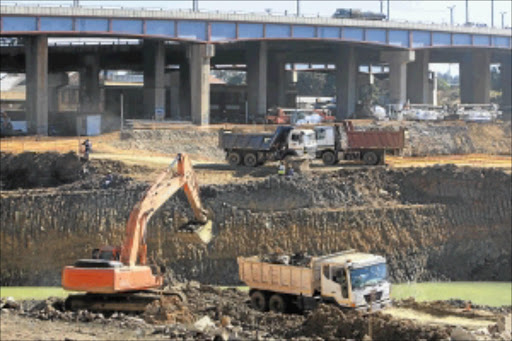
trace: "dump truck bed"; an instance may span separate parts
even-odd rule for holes
[[[348,145],[350,149],[377,149],[396,150],[403,149],[404,145],[404,130],[402,129],[396,132],[390,131],[347,131]]]
[[[266,290],[275,292],[279,292],[289,294],[301,295],[310,297],[314,294],[313,277],[313,273],[312,268],[262,262],[257,256],[253,257],[238,257],[239,273],[239,278],[244,282],[252,289]]]
[[[284,142],[289,131],[294,128],[287,126],[279,126],[274,133],[235,133],[229,130],[219,130],[219,148],[226,150],[250,150],[269,151],[277,144]]]

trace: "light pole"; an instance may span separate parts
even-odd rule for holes
[[[500,12],[501,16],[501,27],[504,28],[505,28],[505,24],[504,17],[507,12]]]
[[[300,0],[298,0],[296,1],[297,13],[297,17],[301,16],[300,15]]]
[[[453,6],[449,6],[448,9],[450,9],[450,21],[452,27],[454,24],[454,18],[453,14],[454,8],[457,6],[455,5],[451,5]]]
[[[469,23],[469,0],[467,0],[465,1],[466,15],[466,24]]]
[[[198,0],[192,0],[193,6],[193,11],[196,12],[199,10],[198,5]]]
[[[387,19],[389,22],[390,18],[390,0],[387,0]]]
[[[73,0],[73,7],[79,7],[79,0]]]
[[[383,6],[384,0],[380,0],[380,13],[383,14],[384,14]]]
[[[494,27],[494,0],[491,0],[491,27]]]

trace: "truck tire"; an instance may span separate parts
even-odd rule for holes
[[[378,164],[379,160],[379,159],[376,153],[372,151],[368,151],[363,154],[363,160],[364,164],[369,165],[374,165]]]
[[[270,311],[278,313],[285,313],[287,310],[287,303],[285,299],[282,295],[277,294],[273,294],[270,298],[269,303],[269,307]]]
[[[325,166],[326,165],[330,165],[328,166],[335,165],[337,162],[337,160],[335,155],[334,152],[330,151],[325,151],[322,155],[322,160]]]
[[[250,297],[251,301],[251,306],[256,310],[263,312],[267,311],[268,309],[267,301],[265,295],[260,291],[254,291],[251,295]]]
[[[258,164],[258,160],[256,154],[252,153],[249,153],[244,156],[244,164],[249,167],[256,167]]]
[[[228,162],[231,166],[237,166],[241,164],[242,158],[240,154],[236,152],[233,152],[229,153],[227,158]]]

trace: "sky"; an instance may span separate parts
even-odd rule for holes
[[[395,20],[404,20],[418,22],[448,23],[450,19],[450,11],[447,7],[455,5],[454,12],[454,23],[459,24],[465,23],[465,0],[390,0],[390,19]],[[287,10],[290,16],[296,13],[297,5],[297,0],[279,0],[275,1],[261,0],[233,0],[229,1],[209,0],[198,0],[200,10],[218,11],[229,11],[264,12],[270,8],[272,12],[283,13]],[[350,0],[333,0],[329,1],[311,0],[300,0],[301,14],[328,16],[332,15],[337,8],[357,8],[363,10],[379,12],[381,2],[377,0],[354,1]],[[122,0],[80,0],[80,4],[84,6],[93,6],[140,7],[164,8],[169,9],[192,9],[192,0],[153,0],[139,1]],[[469,0],[469,21],[491,25],[491,6],[492,0]],[[505,26],[511,27],[512,0],[494,0],[494,12],[495,26],[501,26],[501,12],[505,12]],[[2,0],[2,3],[37,4],[54,4],[71,5],[73,0],[30,0],[16,1]],[[384,0],[384,13],[388,12],[386,6],[388,0]]]

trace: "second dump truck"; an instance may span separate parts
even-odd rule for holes
[[[312,257],[308,262],[297,265],[290,264],[288,256],[280,257],[278,262],[263,261],[259,256],[238,258],[240,280],[246,283],[250,289],[251,304],[256,310],[263,311],[285,312],[291,308],[295,308],[301,311],[312,309],[319,303],[324,302],[333,303],[344,309],[353,309],[365,311],[376,311],[390,305],[390,284],[387,278],[386,259],[382,256],[348,250],[341,252],[318,257]]]
[[[385,163],[385,156],[386,152],[399,153],[404,147],[405,133],[402,127],[399,131],[377,130],[372,130],[360,131],[354,129],[351,121],[345,121],[341,124],[331,125],[318,125],[314,127],[316,137],[317,147],[316,158],[321,158],[325,165],[333,165],[337,163],[341,160],[358,160],[367,165],[376,165]]]

